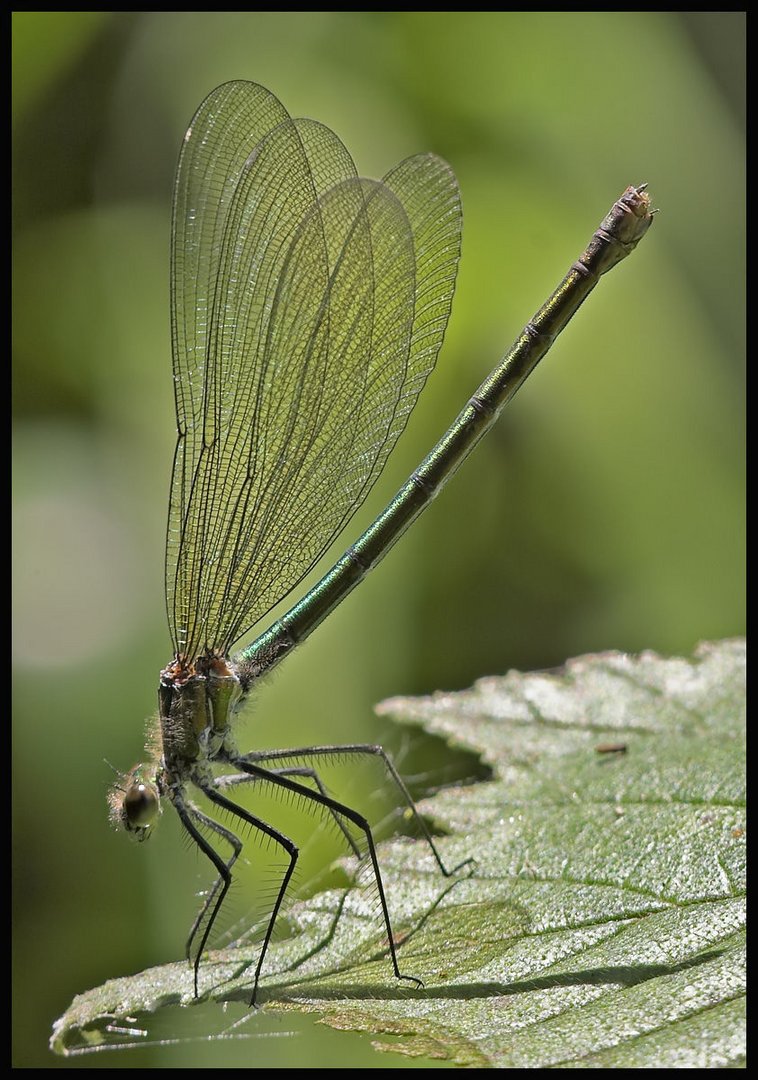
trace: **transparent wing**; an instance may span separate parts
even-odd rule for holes
[[[328,128],[308,120],[292,120],[278,101],[256,84],[237,82],[218,87],[201,106],[185,139],[177,173],[172,258],[173,350],[178,433],[170,502],[166,565],[167,609],[176,652],[191,658],[208,648],[224,652],[304,577],[365,498],[403,428],[439,350],[450,310],[460,245],[460,208],[456,181],[447,164],[432,156],[411,157],[378,182],[360,179],[344,146]]]

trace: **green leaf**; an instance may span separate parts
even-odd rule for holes
[[[469,691],[385,702],[378,711],[404,724],[419,725],[479,754],[492,769],[492,781],[443,791],[422,806],[447,837],[440,842],[450,863],[476,856],[474,873],[452,884],[441,878],[424,844],[396,839],[379,850],[404,972],[423,977],[426,989],[415,991],[393,980],[374,911],[375,895],[368,880],[346,891],[332,890],[292,908],[292,937],[271,947],[259,1000],[268,1007],[313,1012],[335,1028],[368,1031],[382,1037],[378,1048],[447,1060],[468,1067],[532,1068],[549,1067],[732,1067],[744,1064],[744,908],[745,896],[744,641],[701,645],[691,660],[611,653],[578,658],[559,671],[482,679]],[[173,964],[109,983],[78,998],[55,1026],[51,1046],[58,1052],[108,1043],[108,1025],[173,1004],[193,1006],[192,976],[187,964]],[[201,993],[213,1001],[246,1000],[250,995],[257,950],[241,947],[208,954],[201,967]]]

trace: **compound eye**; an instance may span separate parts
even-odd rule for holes
[[[152,784],[141,782],[135,782],[128,787],[123,798],[122,807],[124,823],[128,831],[134,831],[145,829],[151,825],[156,818],[160,810],[160,798],[156,789]]]

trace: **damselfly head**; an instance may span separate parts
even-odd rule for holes
[[[122,827],[131,835],[143,842],[150,834],[162,811],[159,789],[150,769],[144,765],[137,765],[112,788],[109,794],[110,817],[114,825]]]

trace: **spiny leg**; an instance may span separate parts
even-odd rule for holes
[[[424,982],[415,976],[403,975],[399,968],[389,912],[371,828],[366,818],[351,808],[329,797],[302,785],[274,771],[270,771],[242,757],[235,757],[230,755],[228,759],[230,764],[258,778],[291,791],[309,800],[327,808],[351,821],[365,835],[377,887],[388,939],[389,951],[395,975],[399,979],[411,982],[422,988]]]
[[[328,796],[327,790],[320,777],[314,768],[305,766],[293,766],[284,768],[270,770],[274,774],[284,776],[300,776],[312,779],[322,795]],[[244,783],[253,783],[260,778],[244,774],[218,777],[215,782],[216,788],[229,787]],[[330,810],[332,817],[355,856],[361,858],[362,852],[339,815]],[[244,755],[245,759],[255,758],[255,755]]]
[[[199,948],[194,961],[194,996],[199,998],[198,987],[198,974],[200,958],[212,927],[224,898],[230,886],[232,878],[231,871],[224,860],[215,850],[198,829],[193,822],[191,812],[181,800],[175,797],[174,804],[183,826],[201,850],[216,868],[218,875],[217,881],[223,882],[219,890],[215,883],[212,890],[212,897],[218,890],[218,895],[203,933]],[[208,904],[203,905],[202,913],[204,917],[210,905],[210,900]],[[190,938],[194,937],[197,926],[193,925]]]
[[[274,828],[237,805],[214,789],[210,784],[202,785],[203,791],[211,802],[239,818],[271,839],[285,849],[290,861],[281,883],[268,923],[255,973],[253,990],[250,1003],[252,1008],[255,1004],[261,971],[279,911],[296,866],[299,852],[297,846],[287,837]],[[229,881],[225,881],[222,891],[203,935],[196,961],[195,971],[196,985],[199,960],[209,935],[210,929],[228,889],[231,879],[229,874]],[[315,797],[316,793],[307,788],[301,789]]]
[[[243,845],[239,838],[232,832],[206,815],[193,804],[189,803],[185,807],[193,819],[215,833],[231,845],[234,854],[225,862],[227,870],[231,873],[232,867],[241,853]],[[212,904],[218,890],[222,887],[223,879],[220,875],[210,888],[194,921],[187,940],[186,949],[187,958],[191,959],[193,942],[199,928]]]
[[[391,778],[401,793],[416,823],[429,846],[440,869],[445,877],[452,876],[465,867],[474,865],[475,860],[470,857],[448,870],[444,863],[425,821],[418,811],[412,796],[388,754],[381,746],[372,744],[349,744],[337,746],[317,746],[271,751],[251,752],[238,760],[253,764],[290,758],[327,757],[336,757],[346,754],[359,754],[375,756],[380,758]],[[327,794],[320,788],[322,794]]]

